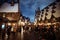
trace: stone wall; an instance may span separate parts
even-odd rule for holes
[[[56,6],[55,4],[56,8],[53,10],[57,11],[54,13],[54,16],[57,17],[55,18],[60,17],[60,2],[56,2]],[[52,5],[47,7],[49,7],[47,14],[49,15],[47,15],[47,19],[50,19],[52,12],[51,14],[52,9]],[[46,10],[46,9],[42,9],[44,10],[43,18],[42,18],[44,21]],[[42,14],[42,11],[41,12]]]

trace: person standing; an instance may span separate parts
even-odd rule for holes
[[[6,40],[9,40],[11,32],[11,26],[9,26],[7,27],[7,31],[8,39]]]

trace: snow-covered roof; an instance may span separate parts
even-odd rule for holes
[[[8,3],[4,3],[0,8],[0,12],[18,12],[18,3],[15,3],[14,6],[10,6],[12,5]]]

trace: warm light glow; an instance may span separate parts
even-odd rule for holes
[[[41,23],[37,24],[40,25],[44,25]]]
[[[52,23],[52,25],[55,25],[57,23]]]
[[[8,23],[9,27],[11,24],[12,23]]]
[[[13,20],[13,18],[11,17],[6,17],[10,20]]]
[[[19,20],[18,25],[21,25],[21,20]]]
[[[31,25],[31,23],[27,24],[30,25]]]
[[[24,26],[26,24],[23,22],[21,22],[21,25]]]
[[[5,14],[3,14],[3,17],[5,17]]]
[[[36,22],[34,22],[34,25],[36,25]]]
[[[40,16],[39,19],[40,21]]]
[[[26,24],[20,20],[19,20],[18,24],[20,27],[20,25],[24,26]]]
[[[46,25],[51,25],[51,23],[45,23],[47,24],[43,24]]]
[[[47,25],[51,25],[51,23],[47,23]]]
[[[14,26],[17,24],[13,23],[13,27]]]

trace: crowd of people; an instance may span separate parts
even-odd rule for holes
[[[58,25],[52,25],[46,26],[42,26],[36,25],[38,26],[33,27],[21,26],[23,27],[23,31],[24,29],[26,33],[26,31],[33,32],[41,34],[38,36],[40,36],[38,40],[43,40],[41,39],[46,40],[56,40],[56,32],[57,34],[60,30],[60,26]],[[7,34],[7,37],[8,35],[7,40],[9,40],[11,33],[14,37],[18,31],[19,32],[21,33],[21,27],[20,27],[15,30],[14,29],[13,27],[10,26],[6,27],[6,28],[2,30],[2,40],[4,40]]]
[[[56,37],[54,29],[55,30],[53,27],[55,26],[50,26],[49,30],[48,27],[47,29],[45,25],[43,28],[39,28],[39,27],[40,26],[36,27],[34,31],[39,33],[40,35],[40,36],[39,40],[43,39],[46,40],[56,40]]]
[[[5,39],[9,40],[10,38],[11,33],[14,37],[15,36],[17,31],[16,31],[14,27],[10,26],[6,27],[3,29],[2,30],[1,34],[2,32],[2,40],[6,40]]]
[[[38,40],[57,40],[56,33],[60,32],[60,26],[58,25],[50,25],[42,26],[44,25],[40,26],[38,25],[33,28],[31,26],[30,30],[29,27],[25,27],[24,30],[26,30],[27,32],[27,30],[31,32],[34,32],[40,34]],[[59,40],[59,39],[58,38],[58,40]]]

